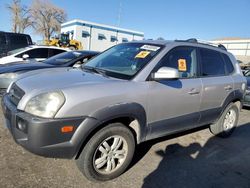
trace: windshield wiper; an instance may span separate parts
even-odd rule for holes
[[[106,71],[102,69],[97,68],[88,66],[82,66],[82,70],[86,70],[90,72],[92,72],[103,75],[105,77],[110,77],[107,75],[107,71]]]

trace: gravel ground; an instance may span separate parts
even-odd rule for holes
[[[143,187],[147,188],[156,187],[215,187],[250,187],[250,110],[245,109],[241,112],[239,127],[233,135],[227,139],[223,139],[217,138],[211,135],[208,129],[202,129],[186,133],[187,134],[177,135],[158,140],[150,141],[139,146],[133,163],[128,171],[115,180],[103,183],[93,183],[86,180],[78,170],[73,160],[52,159],[40,157],[27,152],[15,143],[8,131],[3,125],[3,118],[1,110],[0,113],[0,188],[19,187],[27,188],[32,187],[40,188],[41,187],[59,188],[79,187],[83,188],[98,187],[106,188],[125,187],[132,187],[130,188]]]

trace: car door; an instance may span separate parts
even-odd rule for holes
[[[167,80],[149,81],[148,106],[148,116],[147,118],[149,123],[150,133],[148,135],[148,139],[154,138],[175,132],[181,130],[187,129],[191,127],[195,127],[198,123],[200,118],[199,107],[200,109],[201,91],[201,80],[198,78],[196,78],[197,74],[197,52],[196,48],[192,47],[184,46],[186,47],[177,47],[173,49],[164,56],[156,67],[154,71],[155,72],[162,67],[170,67],[179,70],[179,79]]]
[[[223,54],[217,51],[203,48],[198,49],[200,53],[201,75],[201,79],[203,87],[202,93],[201,104],[201,123],[204,124],[212,122],[218,118],[222,110],[222,106],[227,97],[233,92],[233,80],[231,76],[226,69],[226,65],[223,58]]]

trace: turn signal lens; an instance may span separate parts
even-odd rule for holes
[[[61,132],[64,133],[72,132],[74,128],[72,127],[74,126],[65,126],[61,128]]]

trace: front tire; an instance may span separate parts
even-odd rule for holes
[[[84,148],[79,157],[76,161],[77,166],[82,173],[91,181],[105,181],[113,179],[119,176],[125,171],[132,160],[134,152],[135,146],[135,141],[133,133],[124,125],[120,123],[113,123],[103,128],[93,135]]]
[[[232,134],[236,127],[238,123],[239,115],[239,109],[235,103],[230,103],[224,111],[218,121],[210,126],[210,132],[215,135],[219,137],[223,137],[224,138],[228,137]]]

